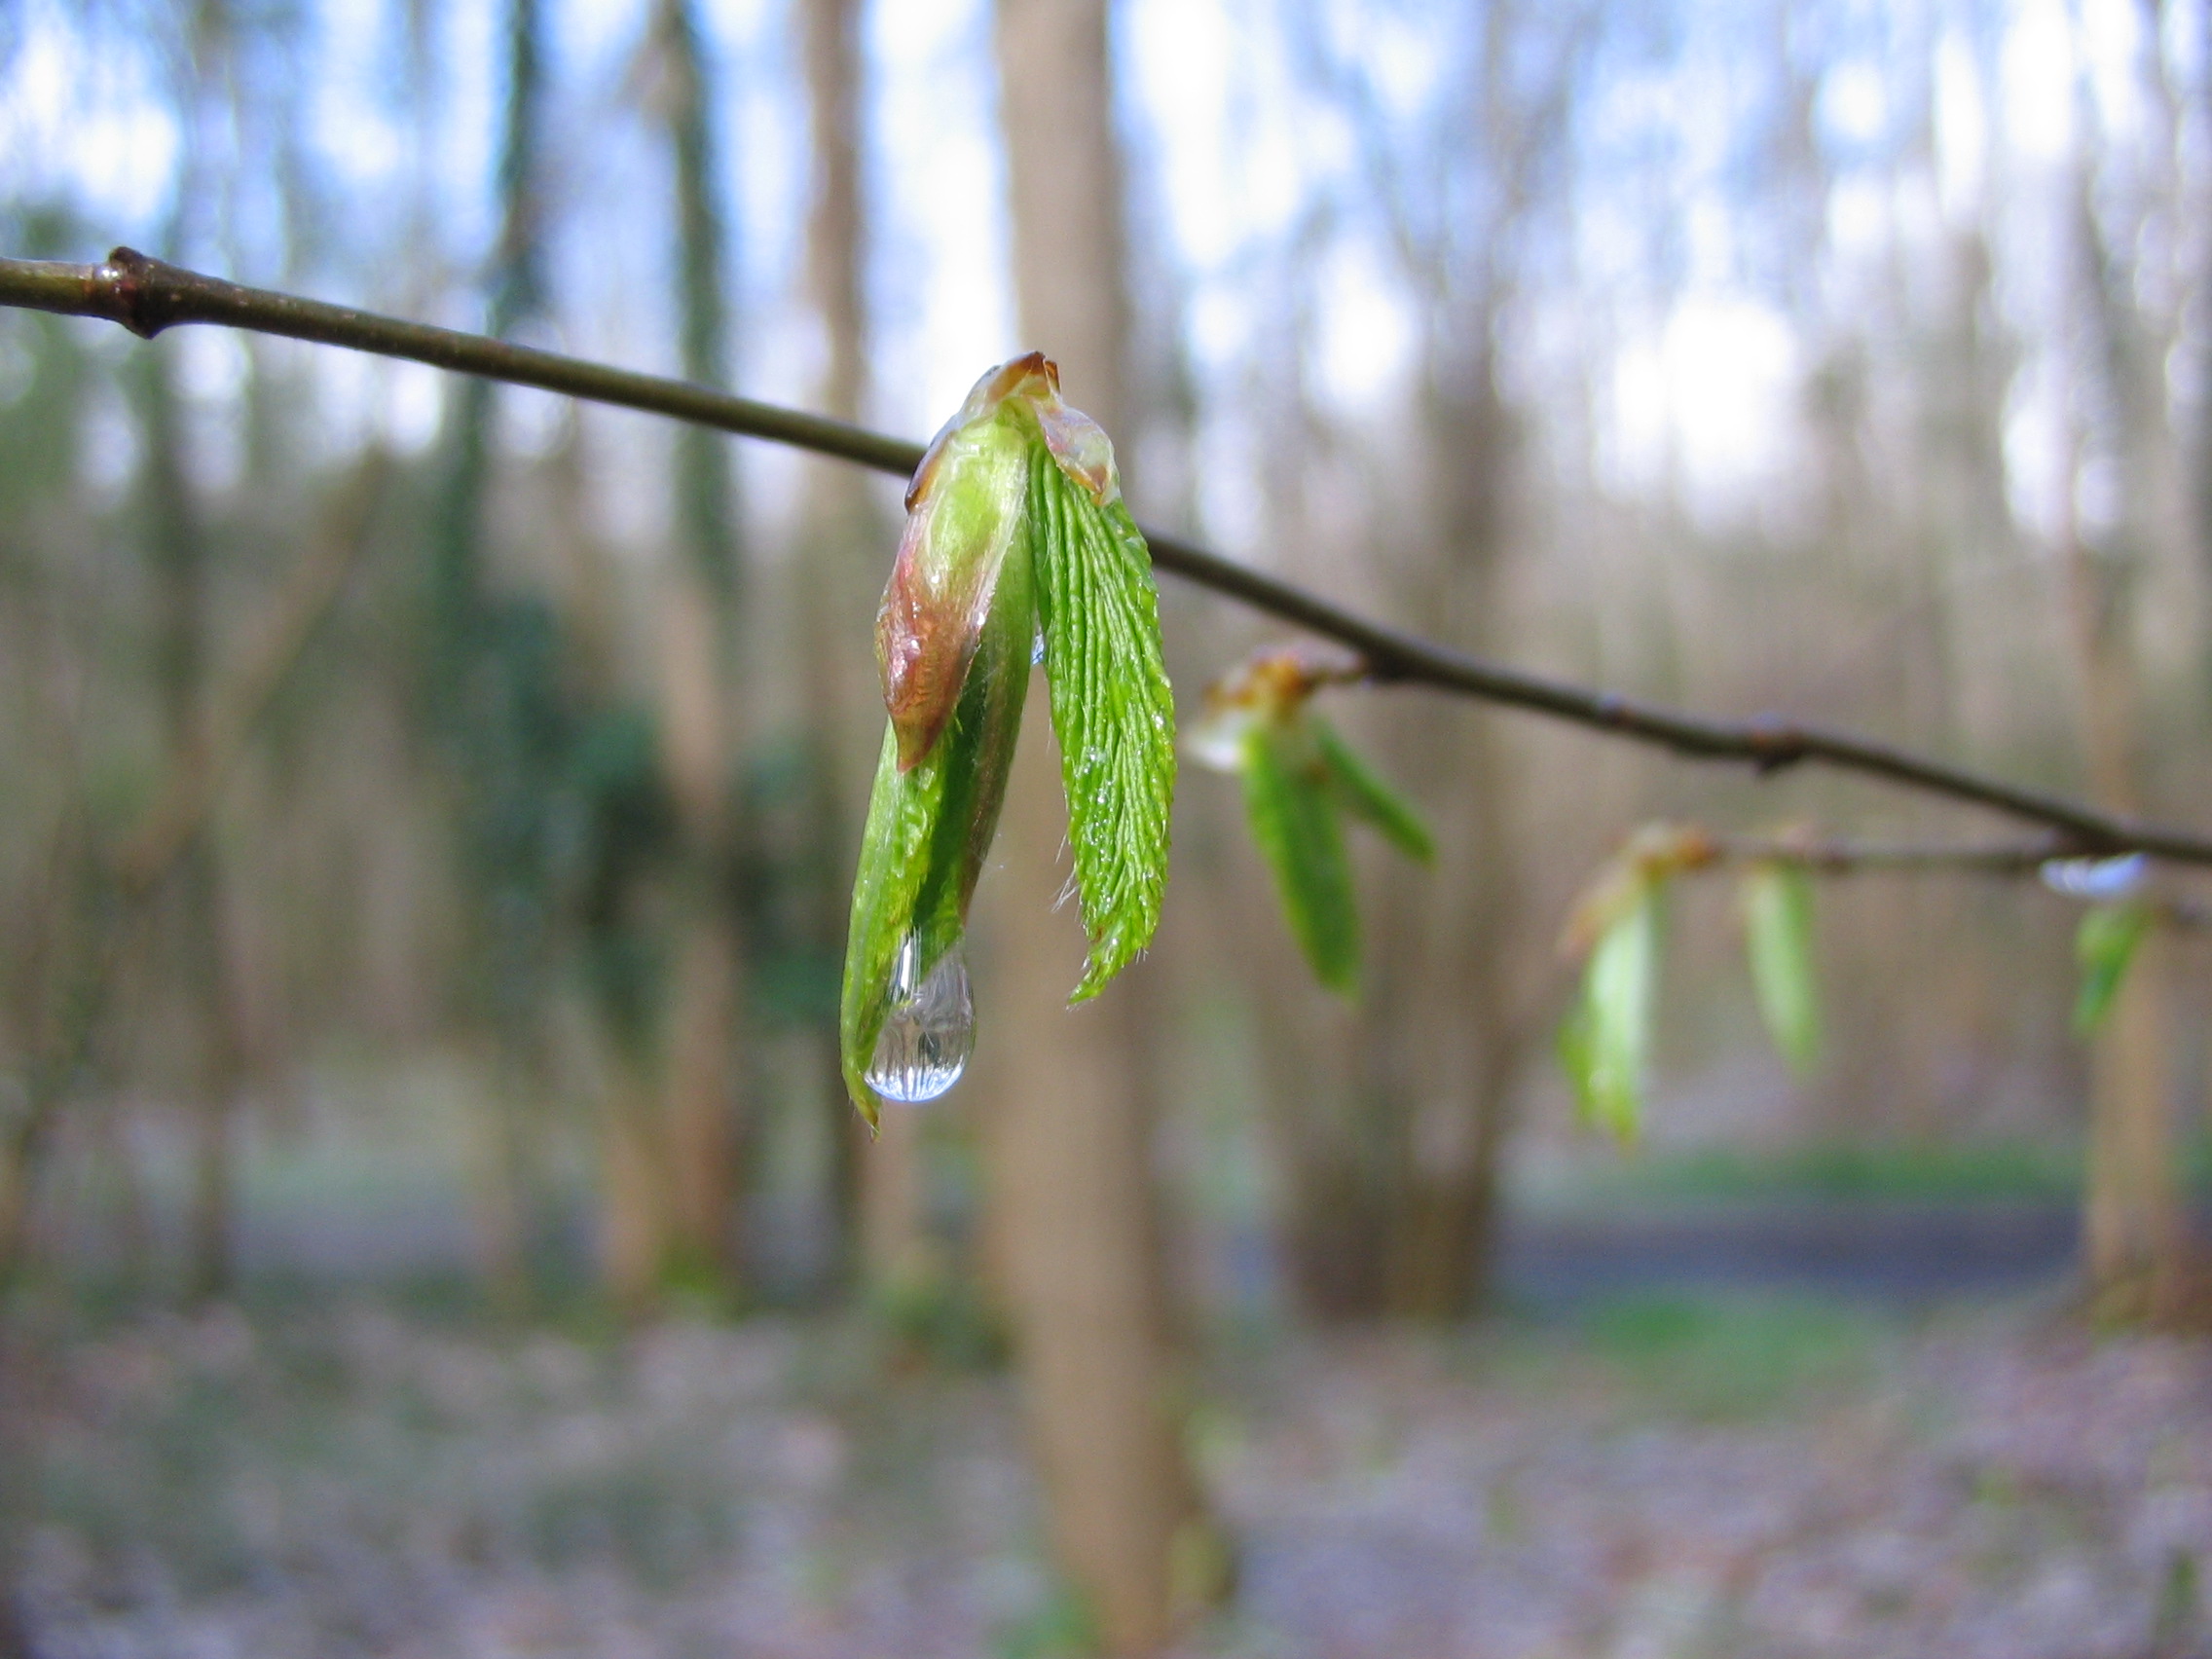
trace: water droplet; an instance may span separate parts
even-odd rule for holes
[[[2054,892],[2090,901],[2109,902],[2127,897],[2142,885],[2148,873],[2148,859],[2140,852],[2108,859],[2082,858],[2046,860],[2039,870],[2044,884]]]
[[[916,1104],[934,1100],[950,1089],[961,1078],[973,1049],[974,1017],[970,984],[962,948],[957,942],[940,958],[924,979],[919,975],[920,941],[909,934],[894,961],[890,990],[891,1000],[865,1080],[869,1088],[886,1099]]]

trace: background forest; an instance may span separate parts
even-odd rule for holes
[[[787,451],[407,365],[208,328],[141,343],[108,324],[0,311],[0,1562],[13,1588],[0,1654],[161,1652],[1357,1653],[2201,1653],[2212,1630],[2212,1356],[2193,1338],[2086,1332],[2184,1313],[2212,1064],[2201,935],[2154,935],[2093,1044],[2072,1033],[2077,904],[2029,881],[1868,871],[1820,887],[1821,1059],[1793,1076],[1761,1033],[1727,882],[1683,882],[1671,910],[1655,1088],[1636,1155],[1577,1125],[1552,1038],[1576,977],[1556,944],[1578,889],[1640,822],[1971,840],[2003,825],[1865,782],[1709,768],[1415,690],[1327,692],[1328,711],[1434,829],[1433,868],[1358,841],[1365,969],[1353,1000],[1311,982],[1227,779],[1185,768],[1165,925],[1148,960],[1080,1014],[1055,778],[1034,721],[974,930],[978,1052],[959,1091],[866,1139],[838,1081],[833,1021],[849,884],[882,717],[869,630],[901,519],[897,484]],[[205,272],[649,369],[925,437],[988,365],[1037,346],[1116,439],[1137,514],[1376,616],[1514,664],[1705,711],[1815,718],[2131,813],[2212,823],[2212,9],[2143,0],[1419,3],[1416,0],[0,0],[0,254],[88,261],[120,241]],[[1162,615],[1179,711],[1280,627],[1163,577]]]

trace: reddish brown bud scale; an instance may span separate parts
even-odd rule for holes
[[[1026,556],[1014,546],[1025,495],[1029,459],[1039,438],[1063,471],[1101,503],[1120,493],[1111,444],[1097,424],[1061,402],[1056,367],[1040,352],[1032,352],[986,373],[929,446],[906,496],[908,517],[878,615],[876,643],[887,711],[897,733],[900,769],[909,770],[933,751],[957,704],[1007,558]]]

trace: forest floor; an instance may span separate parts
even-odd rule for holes
[[[20,1564],[18,1609],[36,1656],[717,1656],[1045,1655],[1081,1650],[1082,1618],[1049,1574],[1009,1377],[928,1362],[859,1318],[770,1316],[623,1331],[578,1319],[502,1331],[423,1299],[356,1292],[262,1297],[196,1316],[28,1307],[10,1331],[3,1500]],[[2175,1656],[2212,1654],[2212,1346],[2163,1338],[2092,1339],[2042,1302],[1911,1309],[1730,1292],[1606,1301],[1447,1334],[1251,1332],[1219,1340],[1194,1386],[1194,1445],[1237,1551],[1238,1595],[1188,1648],[1208,1656],[1801,1655]]]

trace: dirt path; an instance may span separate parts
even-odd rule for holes
[[[1273,1341],[1216,1359],[1192,1432],[1242,1559],[1237,1606],[1196,1639],[1191,1653],[1255,1659],[1752,1655],[2069,1658],[2208,1654],[2203,1600],[2212,1565],[2212,1349],[2152,1339],[2096,1343],[2026,1310],[1912,1315],[1829,1302],[1667,1298],[1445,1336]],[[1004,1379],[910,1371],[857,1325],[771,1321],[615,1333],[489,1333],[328,1296],[268,1311],[44,1331],[11,1400],[13,1444],[35,1449],[17,1493],[30,1562],[24,1603],[42,1656],[1043,1656],[1078,1628],[1044,1565],[1014,1402]]]

